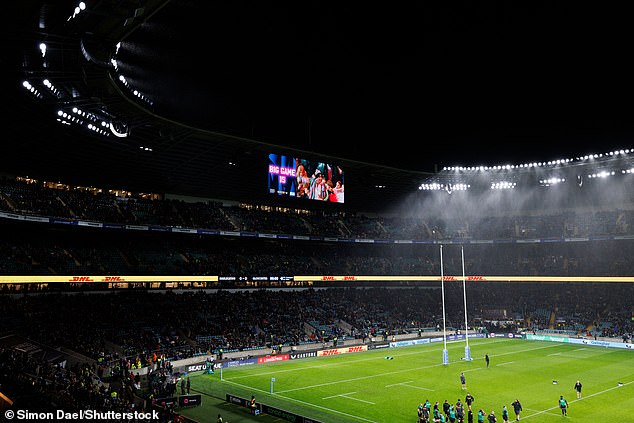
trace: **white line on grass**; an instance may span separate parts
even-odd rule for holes
[[[398,383],[393,384],[385,385],[385,389],[386,388],[397,386],[403,386],[412,388],[417,389],[429,391],[435,391],[432,389],[421,387],[414,385],[410,385],[410,383],[416,382],[412,380],[404,382]]]
[[[352,395],[357,393],[356,390],[355,392],[351,392],[340,394],[324,397],[323,396],[322,400],[327,399],[334,398],[339,396]]]
[[[483,367],[479,367],[477,368],[464,370],[463,373],[468,372],[483,370],[485,368]]]
[[[349,417],[353,419],[362,421],[370,423],[380,423],[375,421],[358,416],[343,412],[338,410],[325,407],[315,404],[297,399],[290,397],[281,395],[276,392],[275,396],[294,402],[296,402],[308,406],[323,410],[337,414]],[[232,384],[248,389],[255,391],[261,392],[267,394],[271,394],[268,391],[260,389],[245,385],[225,379],[221,381]]]
[[[551,345],[547,345],[535,348],[529,348],[521,350],[515,351],[511,351],[509,352],[492,355],[489,357],[497,357],[516,354],[521,353],[543,349],[552,348],[564,345],[566,345],[562,343],[559,343]],[[558,354],[560,353],[556,353],[554,354],[549,354],[552,355]]]
[[[556,356],[559,358],[567,359],[580,360],[587,360],[591,358],[593,358],[596,356],[591,356],[587,353],[582,356],[578,354],[569,353],[561,353]],[[598,352],[603,354],[612,352],[614,351],[610,351],[606,352]]]
[[[549,412],[543,411],[527,408],[523,408],[524,410],[536,412],[539,414],[547,414],[557,416],[561,415],[561,413]]]
[[[415,385],[411,385],[406,383],[402,384],[399,385],[404,386],[410,388],[411,388],[428,391],[432,392],[435,390],[429,388],[421,387]]]
[[[427,369],[441,366],[445,366],[442,362],[437,364],[406,369],[390,372],[385,372],[377,374],[358,377],[359,378],[354,378],[334,381],[302,387],[278,391],[278,393],[283,393],[315,388],[324,386],[335,385],[335,384],[352,382],[390,375],[411,372],[411,371]],[[508,353],[509,354],[515,354],[523,352],[536,350],[555,347],[559,345],[548,345],[545,346],[518,351]],[[470,370],[481,370],[482,368],[472,369]],[[497,356],[506,355],[507,353],[503,354],[499,354]]]
[[[232,379],[250,378],[254,376],[263,376],[282,373],[300,371],[307,369],[331,367],[354,364],[366,361],[374,361],[379,359],[383,360],[383,357],[371,357],[369,358],[358,359],[353,362],[345,361],[346,362],[325,363],[309,366],[304,366],[291,369],[279,370],[278,369],[264,372],[255,372],[240,376],[233,376]],[[411,355],[416,355],[418,356],[423,353],[435,353],[438,351],[431,349],[425,351],[405,352],[407,353],[400,352],[397,357],[401,357]],[[486,343],[488,345],[506,341],[506,339],[502,340],[494,340]],[[458,343],[464,341],[450,341],[447,343]],[[424,344],[425,345],[433,345],[432,343]],[[505,354],[497,354],[498,357]],[[479,359],[483,357],[475,357]]]
[[[512,362],[506,362],[497,364],[496,366],[502,366],[514,363],[514,361],[510,361]]]
[[[583,401],[585,399],[604,394],[618,388],[634,383],[634,381],[630,381],[622,384],[623,385],[618,385],[604,390],[587,395],[581,399],[576,399],[568,402],[570,403],[574,403],[579,401]],[[559,406],[555,406],[550,408],[531,414],[522,418],[522,420],[542,414],[546,413],[551,414],[547,412],[555,409],[559,409]]]
[[[352,397],[345,395],[339,395],[342,397],[362,402],[369,404],[376,405],[376,403],[360,399]]]
[[[409,381],[398,383],[393,384],[385,385],[386,389],[388,387],[398,386],[414,382],[415,381],[411,380]]]
[[[279,391],[273,395],[278,396],[276,397],[287,399],[287,400],[338,414],[347,416],[353,419],[370,423],[380,423],[358,416],[349,414],[338,410],[332,409],[308,402],[282,395],[282,393],[300,390],[309,389],[316,387],[349,382],[377,377],[385,375],[407,372],[414,370],[436,367],[441,366],[445,364],[439,363],[439,364],[393,372],[385,373],[346,380],[332,382],[283,391]],[[498,354],[495,356],[500,356],[514,354],[560,346],[561,344],[558,343],[534,348],[529,348],[524,350]],[[226,378],[221,381],[255,391],[270,394],[268,391],[235,382]],[[266,374],[274,374],[278,372],[267,372]],[[309,368],[320,367],[325,367],[323,366],[312,366]],[[306,369],[303,367],[296,370],[301,370]],[[258,376],[263,374],[257,374]]]
[[[596,347],[582,347],[570,351],[564,352],[559,352],[550,354],[547,356],[558,356],[564,358],[580,359],[593,357],[597,355],[613,352],[614,351],[605,351],[604,349],[600,349]],[[582,352],[586,354],[584,355],[573,354],[576,352]]]
[[[305,369],[317,369],[331,367],[343,366],[368,361],[383,360],[385,357],[371,357],[367,358],[356,359],[354,362],[347,361],[343,361],[323,363],[307,366],[309,365],[283,370],[272,370],[264,372],[256,372],[241,376],[234,376],[233,379],[246,378],[250,378],[254,376],[261,376],[290,372],[301,371]],[[402,352],[398,354],[398,357],[402,357],[410,355],[414,355],[419,356],[423,353],[436,353],[437,351],[431,349],[424,351]],[[505,342],[503,341],[495,341],[498,342]],[[317,358],[324,358],[322,357],[314,357]],[[455,342],[459,341],[450,341]]]
[[[296,388],[286,390],[278,391],[278,393],[284,393],[309,389],[325,386],[334,385],[342,383],[347,383],[352,382],[390,375],[402,373],[407,373],[416,370],[426,369],[436,367],[443,366],[442,362],[434,365],[424,366],[412,369],[407,369],[396,371],[364,376],[342,380],[328,382]]]
[[[576,399],[569,402],[575,402],[583,400],[585,398],[589,398],[606,393],[615,389],[617,389],[630,384],[634,383],[634,381],[630,381],[604,390],[587,395],[584,397],[580,399]]]

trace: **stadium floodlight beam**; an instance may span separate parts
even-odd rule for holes
[[[440,248],[440,258],[441,280],[442,303],[443,321],[443,337],[444,345],[442,355],[443,365],[447,365],[449,362],[447,346],[446,330],[445,305],[444,282],[443,257],[442,252],[443,247],[441,243]]]
[[[465,342],[466,340],[465,349],[465,354],[464,359],[470,361],[472,360],[470,350],[468,339],[468,324],[467,311],[466,288],[465,266],[464,263],[464,246],[461,246],[461,253],[463,280],[463,296],[464,304],[465,326]]]

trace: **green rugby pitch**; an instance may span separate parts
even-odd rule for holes
[[[215,422],[216,410],[221,409],[226,422],[235,423],[242,421],[281,422],[285,420],[268,416],[251,417],[238,406],[221,403],[227,393],[246,398],[255,395],[258,402],[328,423],[417,423],[417,405],[427,400],[441,404],[446,400],[453,404],[459,399],[463,402],[468,390],[475,397],[474,414],[481,408],[488,414],[493,410],[501,423],[502,406],[506,405],[510,413],[510,420],[515,420],[511,404],[517,397],[523,405],[521,421],[540,423],[560,422],[564,419],[571,422],[634,421],[634,350],[616,349],[517,339],[492,338],[468,340],[473,361],[464,361],[465,341],[447,343],[450,364],[442,365],[443,342],[437,343],[239,367],[228,368],[213,375],[197,374],[191,377],[193,391],[203,394],[202,406],[181,411],[199,422]],[[568,417],[563,418],[557,404],[560,394],[569,402]],[[573,386],[578,379],[583,383],[583,399],[577,400]],[[461,371],[466,375],[467,391],[462,390],[459,378]],[[491,358],[490,367],[486,369],[485,354]],[[275,378],[271,395],[271,378]]]

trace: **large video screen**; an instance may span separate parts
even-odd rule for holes
[[[344,203],[344,173],[342,168],[335,164],[309,160],[295,157],[269,153],[268,182],[269,193],[278,195],[310,200],[339,203]]]

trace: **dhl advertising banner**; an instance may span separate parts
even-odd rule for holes
[[[359,346],[354,346],[321,350],[316,353],[318,357],[338,355],[340,354],[353,353],[365,351],[368,349],[367,345],[357,345]]]
[[[194,282],[218,282],[218,276],[140,276],[136,275],[132,276],[110,276],[106,275],[98,276],[39,275],[26,276],[18,275],[20,276],[0,276],[0,283],[78,283],[101,282]]]
[[[608,276],[570,277],[548,276],[482,276],[478,275],[464,276],[455,276],[443,275],[442,280],[448,282],[549,282],[588,282],[592,283],[599,282],[625,282],[630,283],[634,282],[634,277],[612,277]],[[294,281],[345,281],[349,282],[360,281],[429,281],[427,282],[441,281],[441,276],[410,276],[406,275],[394,276],[340,275],[338,276],[312,275],[314,276],[294,276]]]
[[[408,281],[429,282],[440,282],[441,276],[381,276],[353,275],[331,276],[325,275],[303,276],[225,276],[183,276],[147,275],[143,276],[133,275],[0,275],[0,284],[56,283],[81,283],[102,282],[115,283],[119,282],[134,283],[159,282],[242,282],[250,281],[255,282],[287,282],[291,281],[306,282],[345,282],[349,283],[358,282]],[[574,277],[522,276],[451,276],[445,275],[441,280],[446,282],[465,282],[469,283],[486,282],[581,282],[593,283],[604,282],[610,283],[615,282],[634,283],[634,277],[612,277],[608,276]]]

